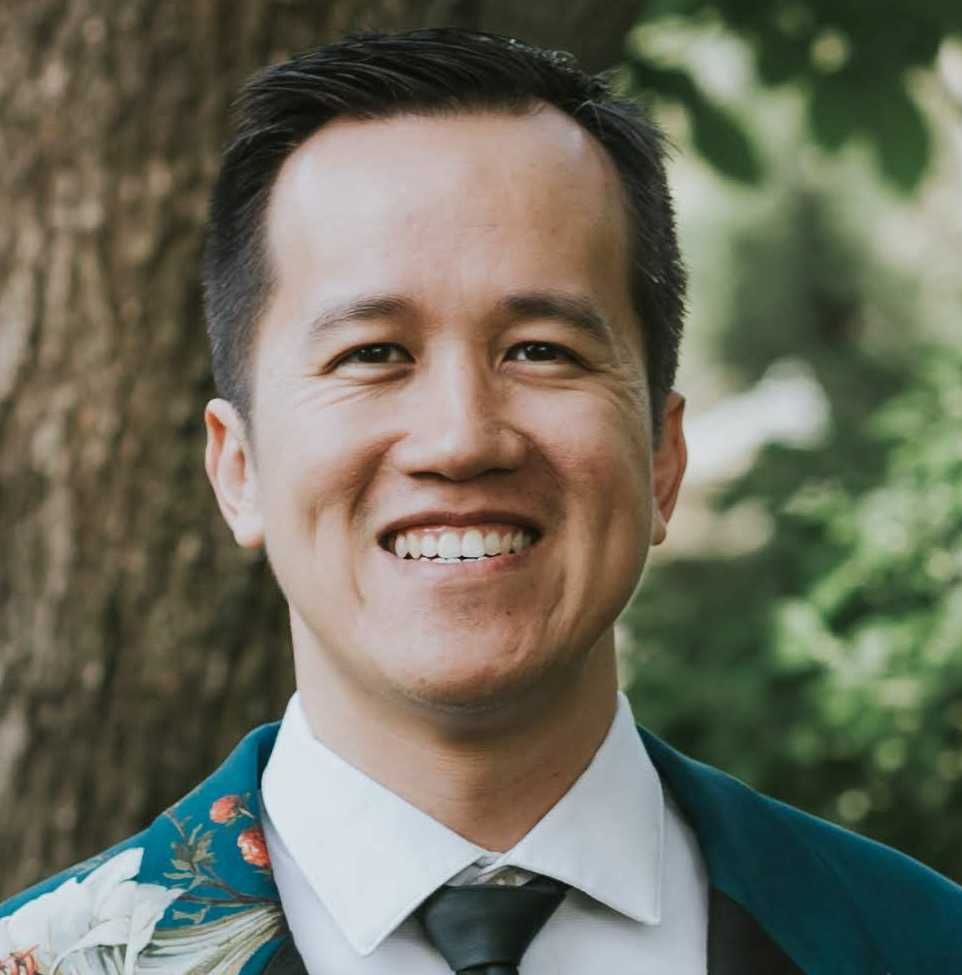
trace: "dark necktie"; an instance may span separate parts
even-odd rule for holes
[[[518,966],[524,953],[535,936],[562,901],[568,886],[542,875],[521,886],[471,885],[439,887],[415,912],[428,938],[458,975],[518,975]]]

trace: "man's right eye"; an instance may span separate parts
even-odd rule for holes
[[[379,343],[362,346],[353,350],[340,359],[339,364],[392,364],[410,361],[410,356],[403,347],[393,343]]]

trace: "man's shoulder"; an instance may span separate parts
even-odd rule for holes
[[[120,857],[123,864],[123,871],[131,876],[135,876],[140,867],[145,836],[145,831],[133,835],[111,847],[39,881],[0,902],[0,924],[7,918],[16,913],[28,903],[47,898],[65,886],[77,886],[92,874],[116,857]],[[0,947],[4,942],[0,936]]]
[[[190,833],[199,838],[205,826],[258,825],[259,818],[256,792],[280,724],[276,722],[257,727],[246,734],[216,770],[170,807],[159,814],[149,826],[104,850],[40,881],[0,902],[0,919],[10,915],[28,902],[47,895],[67,884],[80,883],[111,861],[119,859],[127,871],[136,864],[136,872],[177,874],[177,867],[164,871],[161,865],[190,846]],[[182,879],[172,875],[166,879]]]
[[[153,966],[204,971],[227,951],[231,962],[226,969],[239,972],[250,962],[257,972],[255,956],[264,959],[285,942],[286,930],[260,822],[259,781],[278,728],[273,724],[250,732],[215,772],[158,817],[148,827],[104,851],[34,885],[0,904],[0,972],[9,961],[20,971],[50,971],[74,953],[97,958],[113,971],[118,958],[130,971],[138,958]]]
[[[105,971],[114,969],[108,963],[120,953],[121,962],[129,946],[133,946],[137,955],[151,938],[162,916],[182,892],[178,889],[160,884],[139,882],[147,835],[145,831],[41,881],[0,903],[0,971],[41,972],[53,971],[69,958],[74,961],[81,954],[88,962],[95,955]],[[71,970],[69,963],[63,970]]]
[[[920,972],[957,971],[962,965],[962,886],[905,853],[772,798],[755,792],[756,801],[784,826],[819,865],[818,875],[826,879],[813,892],[832,886],[841,894],[833,903],[848,905],[851,917],[874,944],[889,969]]]
[[[759,801],[772,811],[825,866],[838,883],[855,899],[873,924],[896,924],[917,936],[923,932],[952,936],[956,952],[962,951],[962,887],[940,873],[901,851],[767,796],[755,793]]]
[[[864,948],[898,970],[931,971],[962,962],[962,887],[904,853],[758,792],[733,776],[679,753],[641,728],[642,737],[661,775],[696,832],[713,883],[767,923],[768,930],[782,933],[781,943],[797,945],[799,957],[817,956],[819,944],[849,942],[853,952]]]

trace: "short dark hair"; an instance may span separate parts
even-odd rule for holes
[[[212,193],[203,268],[204,298],[214,377],[220,395],[232,402],[246,423],[252,411],[251,356],[259,320],[271,295],[272,273],[267,260],[265,218],[271,189],[284,160],[325,124],[337,118],[384,119],[403,114],[446,115],[489,110],[521,113],[546,102],[568,115],[598,140],[614,162],[625,189],[629,212],[632,301],[642,325],[655,432],[659,433],[664,401],[674,382],[683,323],[686,278],[677,243],[673,209],[664,171],[665,138],[636,102],[615,94],[605,75],[590,76],[565,52],[542,50],[504,36],[455,28],[435,28],[396,33],[360,32],[264,69],[249,80],[237,101],[235,130]]]

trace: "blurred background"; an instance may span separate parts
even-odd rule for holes
[[[251,725],[278,718],[292,688],[285,609],[263,559],[237,550],[221,522],[203,473],[202,405],[212,393],[197,278],[205,207],[237,86],[253,69],[351,30],[450,24],[500,31],[571,51],[647,104],[675,145],[670,171],[692,284],[679,387],[688,399],[689,472],[668,536],[618,627],[619,671],[639,721],[675,745],[775,796],[902,849],[962,881],[962,7],[947,0],[877,6],[840,2],[693,2],[414,0],[1,0],[0,13],[0,529],[0,851],[2,896],[130,834],[206,775]]]

